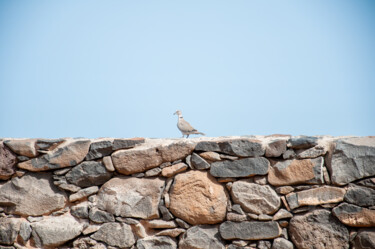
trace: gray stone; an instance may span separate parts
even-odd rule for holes
[[[344,198],[346,202],[354,204],[360,206],[365,207],[374,206],[375,204],[375,189],[368,188],[355,185],[351,184],[349,188],[346,193]]]
[[[216,177],[245,177],[257,175],[266,175],[269,169],[270,164],[268,160],[262,157],[255,158],[249,158],[241,159],[233,161],[222,161],[211,163],[210,174]]]
[[[100,185],[104,183],[112,177],[112,173],[108,172],[103,164],[99,162],[91,161],[86,161],[76,166],[70,171],[66,175],[66,179],[71,183],[76,185],[80,187],[88,187],[96,185]]]
[[[51,180],[52,176],[50,173],[26,173],[23,177],[19,178],[16,177],[2,185],[0,185],[0,205],[5,207],[4,208],[5,213],[14,214],[29,216],[30,215],[37,216],[49,213],[62,208],[65,206],[66,196],[63,192],[53,185]]]
[[[189,229],[191,226],[187,223],[181,219],[177,218],[175,220],[177,224],[181,227],[185,229]]]
[[[334,208],[333,208],[332,212],[340,221],[342,223],[348,226],[355,227],[370,227],[375,226],[375,210],[364,208],[350,204],[346,203],[343,203],[338,206]]]
[[[19,219],[2,217],[1,219],[0,217],[0,244],[8,245],[12,245],[13,243],[16,239],[18,235],[20,228],[20,224],[21,224]]]
[[[25,156],[17,156],[17,160],[20,162],[26,161],[31,159],[30,158]]]
[[[284,209],[280,209],[273,217],[273,220],[277,220],[284,219],[292,218],[293,217],[292,213],[291,213]]]
[[[87,205],[83,205],[73,206],[71,207],[70,211],[72,215],[78,218],[86,219],[90,217],[89,216],[88,205],[86,204]]]
[[[288,140],[288,144],[286,145],[290,148],[297,149],[308,149],[317,145],[318,138],[314,137],[304,136],[301,136],[297,137],[293,137]]]
[[[130,225],[129,225],[122,223],[117,223],[113,222],[111,223],[107,223],[103,224],[97,232],[90,236],[92,237],[90,238],[100,241],[104,242],[111,246],[116,246],[121,248],[125,248],[130,247],[135,243],[135,238],[133,233],[132,232]]]
[[[331,215],[330,211],[326,210],[317,210],[301,215],[295,215],[291,220],[289,226],[289,234],[293,242],[297,248],[314,248],[318,249],[333,248],[349,248],[349,234],[348,229],[335,218]]]
[[[89,219],[94,222],[97,223],[114,222],[115,220],[114,216],[111,214],[107,212],[100,210],[95,207],[91,208],[90,207],[89,215]]]
[[[332,182],[337,185],[345,185],[353,181],[367,177],[375,176],[375,137],[361,137],[359,138],[353,138],[338,140],[333,151],[330,155],[327,164],[327,166],[330,172]]]
[[[37,156],[38,153],[37,153],[35,145],[36,140],[34,139],[13,139],[11,140],[6,140],[5,139],[4,144],[8,147],[15,153],[19,155],[24,156],[31,158]]]
[[[64,139],[38,139],[36,142],[36,148],[39,150],[47,151],[55,149],[57,146],[65,141]]]
[[[72,215],[66,214],[66,215],[51,217],[31,224],[32,228],[32,235],[34,239],[35,243],[37,247],[55,247],[63,244],[68,241],[73,239],[79,235],[82,231],[84,227],[84,224],[77,221]]]
[[[290,149],[286,151],[283,153],[283,159],[292,159],[296,157],[296,153],[295,152],[293,149]]]
[[[151,236],[149,237],[148,237],[141,239],[138,240],[136,245],[137,249],[176,249],[177,247],[176,241],[171,238],[166,236]]]
[[[107,249],[107,248],[103,243],[99,243],[96,241],[88,237],[83,237],[76,239],[73,243],[73,248],[76,249]]]
[[[271,249],[271,242],[267,241],[259,241],[257,244],[257,248],[260,249]]]
[[[256,184],[242,180],[233,183],[231,190],[232,199],[235,203],[240,204],[243,210],[256,214],[272,214],[276,212],[279,208],[281,203],[280,199],[276,192],[269,186],[264,186]]]
[[[92,160],[104,157],[110,155],[112,152],[112,147],[113,139],[107,139],[109,140],[103,139],[99,140],[101,141],[96,141],[91,143],[89,151],[85,159],[88,160]]]
[[[232,211],[233,211],[239,214],[245,214],[240,205],[238,204],[234,204],[232,207]]]
[[[195,153],[193,153],[191,157],[191,162],[192,166],[196,169],[201,169],[199,170],[208,169],[210,166],[210,164],[205,160],[197,154]]]
[[[8,179],[15,173],[16,169],[15,164],[16,166],[17,160],[17,156],[8,148],[2,143],[4,142],[0,142],[0,180],[6,180]]]
[[[164,220],[167,220],[168,221],[173,219],[174,217],[168,209],[169,208],[164,207],[166,206],[160,205],[159,206],[159,210],[162,216],[163,221]]]
[[[69,200],[70,202],[74,202],[78,200],[80,200],[98,192],[99,188],[97,186],[93,186],[83,189],[79,190],[78,192],[73,194],[69,196]]]
[[[272,249],[293,249],[294,247],[292,243],[292,242],[289,241],[283,238],[278,238],[274,239],[272,246]]]
[[[161,168],[157,167],[158,168],[154,168],[149,170],[145,172],[145,177],[149,177],[156,176],[160,175],[160,174],[162,170]]]
[[[245,214],[241,214],[230,212],[228,212],[226,216],[226,220],[231,221],[236,221],[241,222],[239,221],[244,221],[248,220],[247,216]]]
[[[30,225],[29,222],[23,220],[20,225],[20,229],[19,233],[20,237],[24,243],[29,240],[29,239],[31,235],[32,230]]]
[[[322,156],[324,156],[327,152],[326,148],[318,145],[318,146],[313,147],[305,150],[297,150],[296,152],[298,160],[299,159],[314,158]]]
[[[354,248],[357,249],[371,249],[375,248],[375,229],[373,228],[371,229],[362,229],[360,230],[355,238],[354,243]]]
[[[374,178],[370,178],[359,181],[355,184],[357,184],[361,186],[362,186],[370,188],[375,189],[375,176]]]
[[[286,144],[286,140],[283,140],[279,139],[281,140],[277,140],[270,142],[272,143],[267,144],[265,152],[265,156],[268,157],[280,157],[286,150],[287,149]]]
[[[98,196],[98,200],[97,207],[117,216],[127,217],[131,217],[147,219],[158,218],[159,216],[158,207],[161,196],[163,192],[165,182],[159,178],[143,178],[119,177],[115,177],[104,184],[100,189]]]
[[[179,249],[189,249],[193,248],[198,249],[224,249],[225,247],[224,242],[221,240],[217,226],[212,226],[203,225],[199,226],[194,226],[188,229],[183,235],[180,239],[179,244]]]
[[[230,239],[253,240],[271,239],[274,238],[279,237],[282,231],[280,227],[277,222],[273,221],[262,222],[254,221],[234,222],[230,221],[226,221],[220,225],[219,229],[221,237],[227,240]]]
[[[218,152],[230,155],[242,157],[250,157],[263,156],[265,152],[265,148],[263,148],[260,140],[248,139],[244,138],[242,139],[232,139],[220,141],[203,141],[198,143],[195,148],[196,151],[204,151],[208,152],[212,151],[214,152]]]
[[[131,139],[114,139],[113,144],[113,150],[127,149],[135,147],[136,145],[141,144],[145,142],[145,139],[143,138],[133,138]]]

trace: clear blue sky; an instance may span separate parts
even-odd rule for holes
[[[67,137],[181,137],[176,125],[177,117],[172,115],[177,109],[181,109],[185,119],[198,129],[210,136],[239,135],[265,135],[277,133],[297,135],[375,135],[375,2],[371,0],[255,1],[96,1],[88,0],[46,1],[38,0],[22,1],[0,0],[0,137],[44,137],[48,138]]]

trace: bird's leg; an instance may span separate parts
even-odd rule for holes
[[[189,135],[188,133],[186,138],[188,138],[190,134]]]

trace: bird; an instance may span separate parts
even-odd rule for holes
[[[188,136],[185,138],[187,138],[192,134],[198,134],[205,135],[204,133],[200,132],[192,127],[187,121],[185,121],[180,110],[177,110],[174,114],[174,115],[178,115],[178,121],[177,126],[179,130],[180,130],[182,134],[182,138],[184,138],[184,135]]]

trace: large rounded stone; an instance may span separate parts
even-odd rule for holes
[[[38,153],[37,154],[35,143],[36,143],[36,139],[11,139],[13,140],[8,140],[4,141],[4,145],[5,144],[14,152],[19,155],[29,157],[35,157]]]
[[[245,211],[257,214],[272,214],[276,212],[279,208],[281,203],[280,198],[277,194],[271,187],[250,183],[244,180],[233,183],[231,190],[231,195],[234,202],[241,205],[241,206]]]
[[[170,194],[170,211],[176,216],[193,225],[204,224],[217,224],[225,219],[227,203],[228,198],[224,187],[216,181],[217,180],[206,172],[198,171],[191,171],[176,175],[174,184],[171,189]]]

